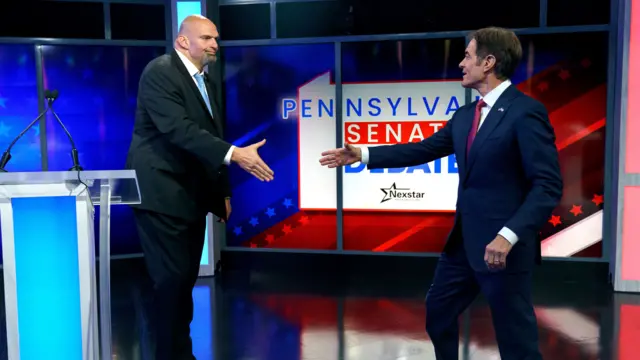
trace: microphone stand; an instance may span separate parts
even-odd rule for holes
[[[48,109],[46,109],[41,113],[39,114],[37,118],[32,121],[17,137],[13,140],[5,151],[0,159],[0,172],[8,172],[5,168],[12,156],[10,152],[12,148],[18,140],[28,132],[42,117],[47,113]]]
[[[71,154],[73,165],[69,171],[82,171],[83,169],[79,163],[78,151],[73,140],[71,135],[57,114],[52,107],[53,103],[57,98],[59,94],[57,90],[53,90],[50,97],[47,98],[47,110],[50,110],[56,119],[59,124],[62,128],[67,136],[72,147]]]
[[[13,140],[5,151],[0,159],[0,173],[8,171],[5,168],[12,156],[10,152],[15,143],[29,131],[49,110],[53,114],[57,121],[64,131],[68,138],[72,148],[71,152],[71,156],[73,164],[72,168],[68,171],[82,171],[83,169],[80,165],[79,160],[78,151],[72,138],[71,135],[53,108],[53,103],[57,98],[59,94],[58,90],[45,90],[45,98],[47,101],[47,108],[34,120]]]

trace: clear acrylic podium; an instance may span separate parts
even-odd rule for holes
[[[0,222],[1,226],[8,358],[12,360],[84,360],[111,359],[110,264],[110,205],[140,203],[140,195],[135,170],[115,171],[85,171],[0,173]],[[99,240],[100,254],[99,271],[100,281],[99,293],[100,317],[98,318],[97,282],[95,264],[94,205],[100,205]]]

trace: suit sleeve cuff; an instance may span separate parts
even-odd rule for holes
[[[513,231],[506,227],[503,227],[499,232],[498,234],[502,236],[513,245],[514,245],[519,241],[518,237]]]
[[[361,154],[362,160],[361,158],[361,163],[366,164],[368,164],[369,160],[369,152],[367,147],[361,147]]]
[[[232,154],[235,147],[235,146],[232,145],[226,155],[224,159],[224,164],[226,165],[230,165],[231,159]]]

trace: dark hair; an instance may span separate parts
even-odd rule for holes
[[[475,31],[469,35],[468,40],[476,40],[476,54],[479,60],[483,59],[490,55],[494,56],[496,60],[494,71],[496,76],[501,80],[505,80],[511,77],[514,73],[522,57],[522,46],[516,34],[512,31],[507,29],[496,27],[489,27]]]

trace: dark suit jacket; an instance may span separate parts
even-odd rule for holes
[[[225,219],[224,197],[231,196],[227,167],[223,159],[232,145],[223,140],[224,127],[215,94],[217,90],[209,80],[205,81],[213,113],[212,118],[196,84],[177,54],[175,51],[151,61],[143,71],[139,84],[136,115],[133,135],[127,159],[127,168],[136,170],[142,203],[134,207],[192,220],[204,217],[207,211]]]
[[[539,231],[561,199],[563,186],[554,134],[544,105],[519,91],[512,85],[505,90],[494,105],[477,133],[467,159],[466,152],[467,137],[474,117],[476,102],[461,107],[440,131],[418,143],[392,145],[369,148],[369,169],[415,166],[455,153],[458,165],[459,182],[455,224],[445,247],[445,252],[452,250],[456,243],[462,242],[471,266],[477,271],[487,271],[484,261],[485,248],[505,225],[520,238],[507,257],[507,270],[530,270],[536,262],[540,262],[540,246]]]

